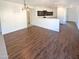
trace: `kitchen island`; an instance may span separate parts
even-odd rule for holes
[[[31,22],[31,24],[37,26],[51,30],[59,32],[59,22],[60,24],[59,19],[55,18],[38,18],[40,19],[36,19]]]

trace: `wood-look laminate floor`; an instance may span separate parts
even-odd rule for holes
[[[77,28],[69,24],[65,25],[60,25],[60,31],[59,33],[54,31],[49,30],[35,26],[30,27],[27,29],[20,30],[6,35],[4,35],[6,45],[9,57],[9,59],[79,59],[79,32]]]

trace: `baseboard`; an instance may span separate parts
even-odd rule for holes
[[[76,23],[73,21],[67,21],[65,22],[72,23]]]
[[[2,31],[2,35],[5,35],[16,31],[21,30],[26,28],[28,27],[21,27],[23,28],[18,28],[14,30],[3,32]]]

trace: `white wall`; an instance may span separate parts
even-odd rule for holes
[[[6,49],[5,42],[3,37],[0,32],[0,59],[8,59],[8,55]]]
[[[79,30],[79,19],[77,23],[78,28]]]
[[[67,8],[67,21],[70,21],[77,22],[77,8],[73,7],[71,8]]]
[[[0,34],[2,32],[1,27],[1,18],[0,21]]]
[[[79,7],[77,7],[77,19],[76,23],[79,30]]]
[[[23,6],[19,4],[14,3],[5,1],[0,1],[0,12],[1,16],[0,14],[1,21],[2,33],[3,34],[9,33],[20,29],[26,28],[27,26],[26,14],[25,11],[22,11]]]
[[[66,24],[67,18],[66,20],[67,16],[67,13],[66,15],[67,9],[65,7],[61,7],[61,6],[57,8],[57,17],[60,21],[61,24]]]

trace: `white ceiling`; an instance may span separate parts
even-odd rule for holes
[[[39,6],[49,7],[58,6],[78,6],[79,4],[79,0],[26,0],[26,3],[30,5]],[[7,0],[5,1],[10,1],[18,3],[24,3],[24,0]]]

